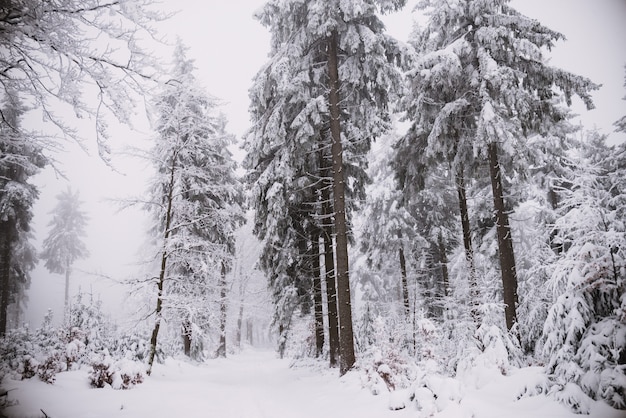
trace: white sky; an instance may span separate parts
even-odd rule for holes
[[[161,27],[173,41],[178,35],[190,49],[188,54],[196,59],[197,75],[209,92],[225,102],[223,110],[229,121],[228,130],[240,138],[249,126],[247,93],[252,78],[266,61],[269,48],[269,34],[251,15],[265,2],[260,0],[214,1],[210,0],[168,0],[163,2],[167,10],[180,10],[179,14]],[[624,79],[626,59],[626,0],[514,0],[510,3],[521,12],[564,34],[569,41],[559,43],[551,54],[552,64],[590,78],[604,87],[593,94],[597,109],[587,112],[579,102],[574,108],[587,128],[597,127],[615,142],[626,140],[626,135],[613,133],[612,123],[626,114]],[[93,256],[75,265],[77,269],[105,274],[120,280],[137,271],[138,252],[144,242],[145,227],[141,212],[137,210],[119,213],[103,199],[142,194],[145,189],[145,169],[135,170],[139,163],[117,158],[113,162],[128,175],[115,174],[98,159],[72,150],[59,158],[73,187],[80,190],[85,209],[91,217],[86,242]],[[39,325],[47,309],[52,308],[60,319],[63,302],[63,276],[49,273],[40,265],[33,273],[27,319],[34,328]],[[41,198],[35,208],[35,228],[38,236],[37,247],[48,232],[49,212],[55,204],[55,195],[68,186],[67,181],[57,178],[49,168],[35,179],[41,190]],[[80,283],[83,290],[101,293],[110,310],[117,311],[121,288],[112,281],[100,279],[77,271],[73,276],[72,291],[76,291]],[[405,42],[411,29],[412,0],[402,12],[385,19],[390,34]],[[122,129],[121,142],[130,142],[147,135]]]

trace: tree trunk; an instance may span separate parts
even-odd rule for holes
[[[244,297],[242,293],[240,300],[240,303],[237,321],[236,342],[235,341],[237,348],[241,349],[241,344],[243,329],[243,325],[244,303]]]
[[[69,288],[70,278],[71,270],[70,272],[71,267],[69,261],[67,261],[65,267],[65,282],[64,303],[64,307],[66,314],[67,314],[69,306]]]
[[[330,367],[336,367],[338,364],[339,348],[339,328],[337,306],[336,284],[335,271],[335,265],[332,235],[332,226],[330,223],[330,218],[328,218],[323,228],[324,254],[324,265],[326,289],[327,301],[327,309],[329,333],[329,357]],[[332,211],[329,194],[327,190],[323,195],[322,199],[327,201],[323,204],[324,210],[324,214],[331,217]]]
[[[354,364],[355,360],[349,276],[349,267],[347,245],[347,233],[344,190],[345,184],[342,155],[340,116],[340,110],[337,41],[337,32],[333,31],[329,39],[328,48],[329,91],[330,126],[332,141],[333,196],[335,219],[337,276],[337,298],[338,316],[340,328],[339,337],[340,365],[340,375],[345,374]]]
[[[398,251],[401,273],[401,282],[403,298],[403,303],[407,320],[409,319],[410,315],[410,309],[408,288],[407,271],[406,266],[406,262],[402,243],[401,243]],[[399,231],[398,236],[401,240],[403,235]]]
[[[151,335],[147,374],[149,376],[151,373],[157,346],[158,335],[162,318],[162,313],[163,293],[168,254],[167,251],[167,244],[170,234],[170,229],[172,217],[172,209],[174,185],[174,177],[176,165],[176,156],[174,156],[172,162],[169,187],[167,198],[166,218],[163,245],[163,250],[160,271],[157,283],[158,294],[157,295],[157,302],[155,312],[155,324]]]
[[[216,353],[217,357],[226,357],[226,330],[227,308],[227,294],[226,271],[226,266],[224,261],[222,261],[220,279],[219,283],[220,293],[220,334],[219,345]]]
[[[321,175],[323,179],[321,191],[322,217],[322,228],[324,251],[324,265],[327,300],[327,309],[329,333],[329,359],[330,367],[336,367],[338,363],[339,347],[339,330],[337,308],[336,286],[335,273],[335,263],[332,237],[333,233],[332,219],[333,211],[330,193],[330,189],[332,185],[327,161],[324,155],[323,144],[320,144],[319,158],[322,171]]]
[[[508,215],[505,209],[500,167],[498,159],[498,145],[493,141],[488,147],[490,167],[490,173],[496,218],[496,222],[500,264],[501,270],[503,289],[503,295],[505,306],[505,316],[507,328],[510,331],[517,321],[516,315],[517,293],[517,280],[514,253],[511,233],[509,223]]]
[[[0,239],[1,243],[0,264],[0,336],[5,336],[7,329],[7,317],[9,301],[10,291],[11,242],[10,227],[5,223],[1,229]]]
[[[189,320],[184,320],[181,327],[182,329],[182,333],[183,345],[184,355],[188,357],[191,357],[192,328]]]
[[[449,297],[449,277],[447,263],[448,263],[447,259],[447,255],[442,233],[440,232],[438,236],[438,246],[440,255],[441,263],[441,268],[443,283],[444,297]]]
[[[457,189],[464,245],[466,260],[468,264],[468,268],[471,302],[470,300],[472,318],[477,325],[480,321],[480,316],[478,310],[478,291],[476,277],[476,272],[474,262],[474,257],[471,234],[464,178],[464,169],[462,165],[458,168],[456,177]]]
[[[320,252],[319,231],[318,229],[314,227],[311,234],[312,258],[314,309],[315,329],[316,351],[316,357],[322,356],[324,343],[324,335],[323,314],[321,280]]]

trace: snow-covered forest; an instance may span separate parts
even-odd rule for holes
[[[582,121],[580,112],[604,111],[595,98],[605,82],[551,63],[553,50],[567,41],[565,34],[518,10],[512,0],[262,0],[249,20],[267,32],[267,54],[246,83],[248,123],[232,125],[223,99],[207,89],[196,59],[200,52],[166,30],[176,14],[154,0],[7,0],[0,9],[0,417],[169,416],[267,417],[300,416],[525,417],[626,416],[626,56],[620,68],[619,112],[608,131]],[[98,173],[125,177],[107,203],[82,199],[92,193],[68,175],[73,160],[86,161],[81,175],[103,190],[111,187]],[[393,36],[385,23],[388,15],[414,22],[406,40]],[[90,270],[86,260],[108,251],[118,245],[131,262],[108,256],[104,264]],[[92,223],[110,231],[118,244],[88,240]],[[40,195],[54,188],[61,190],[40,215]],[[114,221],[132,212],[133,227]],[[211,62],[222,67],[233,57],[219,56]],[[32,320],[33,300],[44,316]],[[140,247],[130,253],[124,244],[136,241]],[[203,43],[225,43],[225,39],[210,38]]]

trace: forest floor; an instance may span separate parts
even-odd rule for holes
[[[421,417],[425,416],[471,418],[504,417],[510,418],[537,417],[566,418],[580,417],[544,395],[516,399],[521,384],[534,380],[533,375],[539,373],[537,368],[519,369],[514,374],[489,379],[478,385],[460,386],[461,397],[441,405],[434,410],[419,409],[418,402],[406,402],[406,409],[391,411],[389,406],[405,402],[402,397],[408,398],[408,391],[394,393],[384,392],[376,396],[362,386],[362,371],[352,371],[339,379],[337,370],[330,370],[320,365],[292,366],[289,360],[279,360],[273,351],[249,349],[225,359],[216,359],[200,364],[171,359],[162,364],[155,365],[152,375],[141,384],[129,390],[95,389],[89,387],[86,369],[58,374],[56,382],[51,385],[34,378],[22,381],[5,381],[5,387],[11,390],[4,414],[11,418],[63,418],[134,417],[166,418],[177,417],[251,418],[350,418]],[[600,418],[624,417],[621,413],[596,402],[590,415]]]

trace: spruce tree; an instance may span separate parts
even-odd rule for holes
[[[548,312],[542,335],[543,351],[547,359],[547,370],[555,387],[555,393],[565,389],[568,384],[577,384],[591,398],[604,401],[617,409],[626,410],[623,385],[626,341],[626,307],[624,301],[626,290],[626,229],[624,223],[626,216],[626,144],[610,147],[605,144],[605,138],[595,133],[591,133],[571,161],[571,171],[561,180],[569,186],[560,188],[557,192],[561,201],[554,227],[556,233],[554,240],[563,244],[559,259],[554,263],[548,287],[553,292],[554,302]],[[585,413],[582,403],[574,402],[566,395],[561,397],[580,413]]]
[[[29,272],[34,266],[36,259],[34,250],[29,242],[31,235],[32,207],[38,196],[38,189],[28,181],[47,163],[40,147],[31,136],[26,135],[20,126],[21,118],[26,109],[18,98],[17,94],[4,96],[1,104],[0,133],[0,336],[5,335],[7,328],[9,305],[15,302],[18,313],[30,280]]]
[[[43,244],[43,250],[40,256],[45,262],[45,266],[51,273],[65,274],[64,306],[67,311],[69,301],[69,289],[72,266],[76,261],[88,257],[89,253],[83,241],[85,234],[85,227],[87,223],[87,216],[81,209],[81,204],[78,191],[73,191],[69,188],[57,196],[57,204],[51,213],[53,217],[49,224],[50,230]]]
[[[428,24],[420,36],[419,43],[427,53],[420,57],[410,77],[415,88],[409,107],[409,118],[416,118],[414,131],[425,137],[427,154],[444,156],[461,175],[469,164],[483,163],[489,167],[498,244],[506,325],[510,330],[517,321],[516,306],[518,302],[516,265],[508,216],[510,210],[505,200],[504,178],[523,168],[517,155],[526,153],[526,138],[536,134],[547,134],[553,125],[567,117],[567,113],[557,101],[561,96],[569,106],[573,95],[579,96],[589,109],[593,106],[589,92],[598,87],[587,79],[547,65],[542,49],[550,49],[562,35],[521,14],[509,6],[507,0],[493,0],[476,3],[468,0],[452,3],[436,0],[419,2],[420,7],[428,10],[430,18]]]
[[[156,117],[154,146],[147,154],[156,171],[151,187],[149,203],[145,206],[154,218],[153,232],[159,245],[159,273],[156,279],[157,291],[154,328],[151,337],[148,365],[150,371],[156,354],[159,331],[165,314],[180,326],[186,346],[201,343],[201,335],[195,335],[207,327],[210,317],[219,317],[219,346],[216,353],[223,356],[226,352],[226,326],[227,290],[226,275],[231,268],[235,247],[234,231],[244,220],[241,206],[243,199],[241,184],[235,175],[235,163],[227,146],[233,143],[234,138],[225,131],[225,119],[217,112],[219,101],[204,92],[194,75],[193,61],[186,57],[183,45],[179,41],[174,52],[172,79],[157,96],[154,105]],[[217,307],[214,313],[209,309],[216,298]]]
[[[391,93],[399,89],[400,76],[392,61],[401,53],[398,44],[383,33],[384,28],[376,13],[399,9],[405,1],[359,1],[329,2],[269,1],[257,16],[272,32],[271,60],[259,74],[250,94],[252,102],[251,108],[255,124],[247,140],[247,167],[255,184],[253,189],[259,237],[276,236],[277,227],[290,228],[292,220],[288,210],[291,202],[313,202],[299,198],[304,188],[318,187],[320,167],[311,157],[316,151],[321,140],[327,161],[331,162],[334,233],[336,238],[335,250],[340,338],[340,372],[344,373],[352,366],[354,359],[347,251],[348,211],[352,205],[346,199],[346,194],[362,191],[366,177],[364,158],[372,140],[389,128],[388,101]],[[278,258],[289,260],[295,249],[285,248]],[[285,262],[280,274],[276,269],[270,276],[288,276]],[[287,294],[296,294],[283,287]]]

